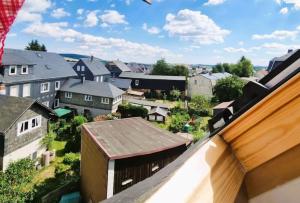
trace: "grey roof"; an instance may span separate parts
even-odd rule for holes
[[[35,103],[39,105],[46,110],[52,113],[53,113],[53,111],[45,106],[41,104],[36,101],[29,98],[15,97],[0,95],[0,118],[1,116],[0,123],[0,132],[4,132],[12,125],[13,125],[16,120],[28,109]]]
[[[93,57],[92,61],[91,58],[82,58],[81,60],[90,70],[93,74],[94,75],[108,75],[110,74],[109,70],[105,67],[105,63],[100,59],[98,59],[94,57]]]
[[[130,72],[131,70],[126,64],[121,61],[117,60],[116,61],[112,61],[112,63],[113,63],[123,72]]]
[[[20,82],[27,81],[37,80],[50,79],[70,77],[76,77],[76,72],[72,68],[69,63],[65,61],[63,57],[58,54],[54,53],[35,51],[22,50],[10,49],[5,49],[4,52],[2,65],[34,65],[33,74],[23,75],[18,75],[18,77],[5,77],[1,76],[0,81],[6,83]]]
[[[170,109],[170,106],[166,104],[155,102],[145,100],[133,99],[129,98],[125,100],[130,103],[135,104],[146,106],[157,107],[168,109]]]
[[[201,74],[202,76],[210,80],[217,80],[222,79],[228,77],[232,76],[231,75],[230,73],[225,72],[223,73],[214,73],[208,74],[210,73],[206,74]]]
[[[83,82],[79,79],[68,79],[63,85],[61,88],[61,91],[77,93],[95,96],[114,98],[123,94],[125,92],[110,83],[106,82],[102,82],[90,81],[86,80]]]
[[[298,51],[298,49],[290,51],[288,53],[282,56],[273,58],[269,63],[269,65],[267,69],[269,72],[276,68],[276,67],[284,61],[286,60]]]
[[[110,83],[119,88],[124,89],[130,89],[132,80],[130,79],[113,78],[112,78],[110,79]]]
[[[185,76],[170,76],[154,75],[146,75],[143,73],[124,72],[122,72],[119,77],[122,78],[138,79],[142,79],[157,80],[169,80],[184,81],[186,80]]]
[[[168,113],[167,110],[164,109],[159,107],[157,107],[155,108],[150,110],[150,113],[149,111],[148,115],[153,114],[158,114],[162,116],[166,117]]]
[[[141,118],[128,118],[126,119],[108,121],[96,122],[84,124],[84,128],[98,141],[97,143],[98,145],[110,159],[119,159],[155,153],[187,144],[189,141],[181,137],[167,131],[159,128],[153,125],[149,122]]]

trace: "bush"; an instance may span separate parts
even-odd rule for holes
[[[41,145],[47,148],[47,150],[51,150],[53,145],[53,141],[55,140],[55,134],[52,132],[50,132],[42,139],[41,144]]]
[[[56,165],[55,170],[55,177],[61,177],[66,176],[68,175],[67,170],[68,172],[71,168],[71,166],[69,165],[67,165],[63,163],[58,163],[60,164]]]
[[[121,115],[122,118],[136,117],[140,117],[144,118],[147,117],[148,113],[148,110],[145,108],[140,106],[136,106],[129,104],[123,104],[118,106],[118,111]]]
[[[77,153],[69,153],[65,154],[63,161],[64,164],[71,166],[71,169],[79,174],[80,166],[80,155]]]
[[[195,131],[191,134],[193,134],[193,141],[194,143],[200,140],[205,136],[205,132],[204,131],[200,129],[200,130]]]
[[[182,131],[187,122],[190,120],[190,116],[186,113],[185,114],[181,114],[177,113],[177,114],[171,116],[171,122],[169,128],[169,130],[173,132],[174,133],[176,133]]]
[[[189,114],[192,116],[210,116],[212,113],[212,111],[210,107],[210,100],[203,96],[199,96],[201,95],[193,97],[191,101],[188,106],[189,108]]]

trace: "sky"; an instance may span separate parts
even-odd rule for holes
[[[7,48],[23,49],[32,39],[36,39],[45,44],[49,52],[66,53],[73,53],[91,55],[107,60],[119,59],[126,62],[154,63],[159,59],[164,58],[170,63],[201,64],[214,64],[222,62],[236,63],[243,54],[256,65],[266,66],[271,58],[287,53],[288,49],[295,49],[300,47],[300,0],[153,0],[153,4],[149,5],[140,0],[25,0],[25,3],[8,35],[5,46]]]

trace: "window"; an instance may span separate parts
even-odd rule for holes
[[[49,101],[44,101],[46,102],[42,102],[42,104],[48,107],[49,107]]]
[[[85,66],[81,66],[81,71],[84,72],[85,70]]]
[[[55,81],[55,90],[59,90],[60,88],[60,81]]]
[[[54,104],[54,108],[60,107],[59,106],[59,99],[55,99]]]
[[[103,82],[103,76],[100,76],[100,82]]]
[[[10,96],[18,97],[19,95],[19,86],[17,85],[15,86],[10,86]]]
[[[89,95],[85,95],[85,96],[84,100],[87,101],[92,101],[92,96]]]
[[[80,69],[80,65],[77,65],[77,70],[79,73]]]
[[[135,86],[139,86],[139,80],[135,80]]]
[[[34,152],[32,155],[32,160],[35,160],[37,157],[37,152]]]
[[[41,86],[41,93],[49,92],[50,88],[50,82],[46,82],[48,83],[42,83]]]
[[[122,96],[117,96],[119,97],[116,97],[113,101],[114,104],[122,100]]]
[[[19,136],[23,134],[27,133],[35,129],[40,127],[41,125],[41,116],[36,116],[38,117],[35,117],[31,119],[18,123],[18,131],[17,135]]]
[[[132,182],[133,180],[134,179],[129,179],[127,180],[126,180],[121,183],[122,185],[123,186],[124,186]]]
[[[109,104],[109,98],[101,98],[101,103],[105,104]]]
[[[72,98],[72,93],[70,92],[65,92],[65,98],[69,98],[68,99]]]
[[[9,69],[9,75],[16,75],[17,73],[17,66],[10,66]]]
[[[28,74],[28,66],[27,65],[23,65],[21,68],[21,74]]]
[[[99,82],[99,76],[96,77],[96,82]]]
[[[24,84],[23,87],[23,97],[30,97],[31,95],[30,90],[31,92],[31,88],[30,84]]]
[[[158,167],[160,166],[156,165],[152,167],[152,172],[156,171],[160,168]]]

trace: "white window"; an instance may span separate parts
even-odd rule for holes
[[[49,101],[44,101],[46,102],[42,102],[42,104],[48,107],[49,107]]]
[[[50,88],[50,82],[45,82],[47,83],[42,83],[41,86],[41,93],[49,92]]]
[[[77,65],[77,70],[79,73],[80,69],[80,65]]]
[[[99,76],[96,77],[96,82],[99,82]]]
[[[81,71],[84,72],[85,70],[85,66],[81,66]]]
[[[54,108],[60,107],[59,106],[59,99],[55,99],[54,104]]]
[[[103,76],[100,76],[100,82],[103,82]]]
[[[27,65],[23,65],[21,68],[21,74],[28,74],[28,66]]]
[[[17,66],[10,66],[9,69],[9,75],[16,75],[17,73]]]
[[[17,135],[19,136],[23,134],[27,133],[35,129],[40,127],[41,125],[41,116],[36,116],[38,117],[35,117],[31,119],[18,123],[18,130]]]
[[[135,86],[139,86],[139,80],[135,80]]]
[[[31,92],[30,94],[31,90],[31,85],[29,84],[24,84],[23,87],[23,97],[30,97],[31,96]]]
[[[72,98],[72,93],[70,92],[65,92],[65,98],[69,98],[68,99]]]
[[[60,88],[60,81],[55,81],[55,90],[59,90]]]
[[[92,101],[92,96],[89,95],[85,95],[85,96],[84,100],[87,101]]]
[[[17,85],[15,86],[11,86],[10,89],[10,96],[18,97],[19,95],[19,86]]]
[[[101,98],[101,103],[105,104],[109,104],[109,98]]]
[[[114,104],[122,100],[122,96],[117,96],[119,97],[114,98],[113,102]]]

